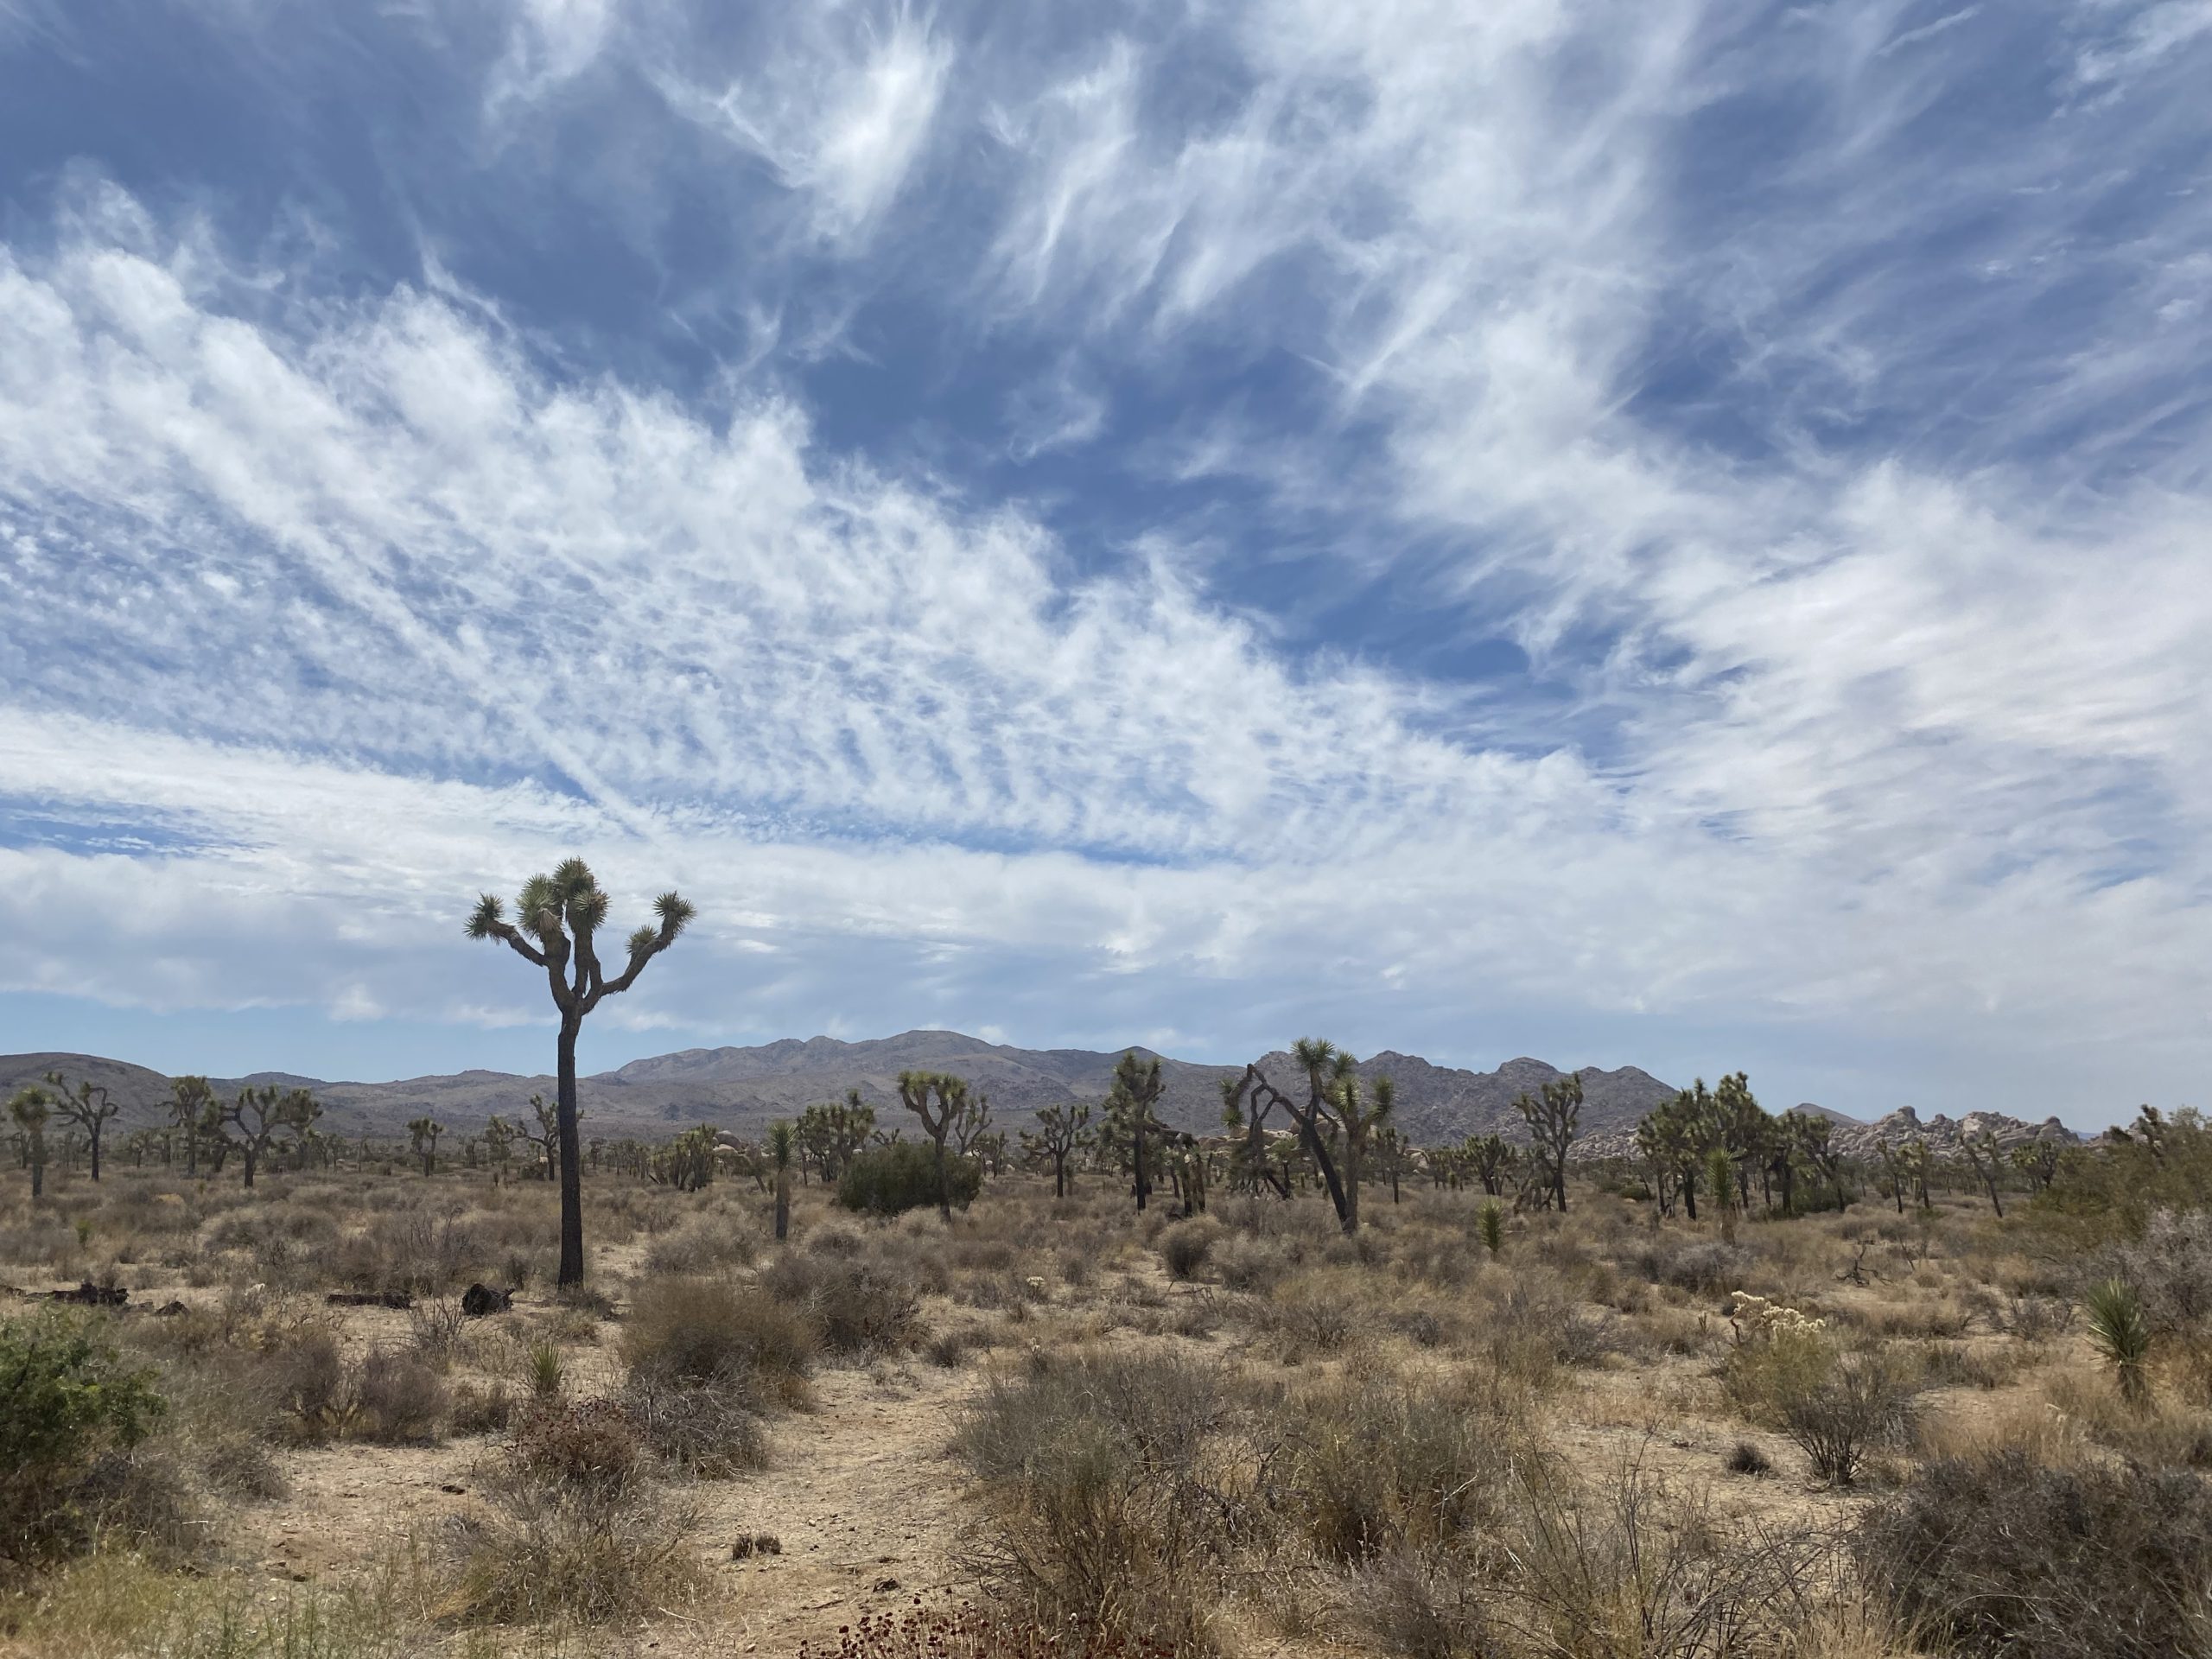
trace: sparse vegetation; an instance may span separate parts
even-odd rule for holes
[[[1335,1050],[1313,1045],[1298,1099],[1248,1074],[1231,1132],[1213,1141],[1167,1129],[1145,1103],[1145,1210],[1135,1207],[1143,1058],[1101,1134],[997,1169],[982,1110],[953,1112],[940,1211],[935,1141],[855,1145],[851,1102],[755,1145],[683,1130],[681,1155],[607,1139],[582,1183],[594,1289],[557,1287],[558,1183],[517,1179],[464,1123],[364,1152],[273,1136],[246,1192],[238,1124],[185,1080],[168,1163],[115,1154],[94,1188],[82,1139],[46,1122],[46,1179],[8,1188],[0,1249],[15,1283],[57,1282],[84,1305],[12,1316],[0,1352],[105,1403],[46,1452],[13,1450],[7,1569],[22,1592],[0,1616],[32,1659],[140,1650],[149,1630],[273,1629],[227,1600],[238,1541],[343,1535],[359,1505],[348,1469],[376,1469],[411,1539],[304,1563],[296,1605],[397,1652],[628,1619],[717,1628],[766,1596],[800,1641],[970,1641],[982,1651],[1240,1655],[1264,1646],[1435,1656],[2072,1654],[2188,1651],[2201,1644],[2212,1425],[2212,1230],[2178,1172],[2212,1167],[2198,1120],[2179,1113],[2099,1150],[1975,1169],[1910,1152],[1853,1164],[1810,1131],[1759,1112],[1740,1073],[1667,1109],[1680,1127],[1610,1163],[1569,1160],[1567,1208],[1548,1154],[1531,1146],[1408,1146]],[[64,1637],[50,1608],[87,1605],[103,1584],[139,1609],[97,1615],[137,1634],[100,1649]],[[1369,1122],[1366,1206],[1339,1205],[1309,1139],[1347,1182],[1346,1106]],[[874,1538],[887,1592],[808,1576],[854,1535]],[[68,1415],[0,1410],[0,1435]]]

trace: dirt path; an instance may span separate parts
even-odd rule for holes
[[[830,1636],[862,1611],[896,1609],[917,1592],[938,1592],[961,1578],[953,1559],[967,1516],[963,1476],[945,1452],[961,1404],[981,1385],[978,1372],[914,1365],[866,1371],[827,1370],[817,1375],[813,1408],[775,1420],[771,1428],[772,1468],[752,1478],[694,1488],[708,1513],[700,1542],[733,1578],[731,1600],[716,1622],[718,1650],[788,1655],[803,1638]],[[729,1565],[730,1542],[753,1534],[774,1537],[781,1551]]]

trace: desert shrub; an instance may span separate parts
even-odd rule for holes
[[[938,1203],[938,1179],[936,1148],[929,1144],[902,1141],[864,1149],[849,1162],[840,1175],[836,1191],[838,1203],[848,1210],[878,1216],[893,1216]],[[946,1185],[951,1203],[964,1211],[980,1191],[984,1173],[980,1160],[957,1158],[947,1153],[945,1163]]]
[[[270,1500],[285,1497],[289,1485],[267,1449],[258,1440],[239,1435],[220,1439],[203,1454],[200,1465],[204,1478],[216,1491],[243,1498]]]
[[[1817,1477],[1840,1485],[1852,1484],[1873,1452],[1905,1444],[1912,1427],[1918,1380],[1908,1365],[1881,1352],[1841,1351],[1824,1332],[1815,1330],[1747,1342],[1732,1351],[1722,1376],[1730,1397],[1754,1420],[1782,1430],[1805,1452]]]
[[[727,1215],[699,1217],[655,1238],[644,1257],[646,1271],[655,1274],[699,1274],[721,1269],[748,1267],[757,1253],[758,1240],[751,1228]]]
[[[414,1353],[376,1349],[361,1362],[353,1392],[353,1430],[360,1438],[385,1444],[424,1443],[435,1439],[448,1402],[445,1383],[435,1369]]]
[[[341,1287],[368,1294],[431,1294],[454,1290],[483,1275],[482,1265],[492,1253],[479,1230],[468,1222],[411,1211],[377,1215],[365,1229],[343,1237],[327,1255],[330,1278]]]
[[[845,1356],[897,1351],[909,1345],[918,1334],[920,1303],[918,1289],[904,1274],[882,1265],[854,1259],[810,1256],[793,1253],[779,1256],[761,1275],[760,1283],[772,1298],[799,1313],[828,1352]]]
[[[499,1486],[491,1508],[462,1516],[454,1524],[453,1541],[458,1558],[458,1605],[462,1617],[480,1624],[544,1624],[564,1618],[597,1622],[664,1611],[695,1596],[702,1575],[689,1542],[696,1518],[645,1482],[613,1493],[551,1481],[518,1479]]]
[[[685,1386],[648,1375],[632,1377],[624,1387],[619,1401],[630,1423],[657,1458],[694,1478],[725,1478],[763,1468],[767,1461],[759,1400],[743,1390],[716,1385]]]
[[[1724,1465],[1731,1473],[1762,1478],[1773,1472],[1772,1462],[1757,1444],[1748,1440],[1738,1439],[1724,1460]]]
[[[1050,1624],[1012,1608],[965,1605],[931,1608],[917,1602],[899,1612],[863,1612],[842,1630],[835,1649],[801,1641],[797,1659],[1173,1659],[1178,1649],[1168,1642],[1126,1636],[1115,1630]]]
[[[1681,1244],[1656,1239],[1632,1254],[1627,1264],[1654,1284],[1669,1286],[1694,1294],[1716,1294],[1744,1282],[1749,1275],[1750,1256],[1739,1248],[1718,1242],[1702,1241]]]
[[[1179,1223],[1163,1230],[1158,1245],[1162,1262],[1173,1279],[1185,1281],[1194,1278],[1205,1264],[1218,1236],[1219,1230],[1216,1225],[1199,1218]]]
[[[1243,1292],[1265,1294],[1281,1280],[1288,1270],[1279,1251],[1258,1238],[1238,1233],[1224,1240],[1211,1252],[1218,1277],[1224,1288]]]
[[[1205,1608],[1214,1595],[1224,1552],[1243,1522],[1259,1514],[1248,1484],[1258,1460],[1250,1451],[1217,1444],[1232,1421],[1230,1397],[1214,1370],[1170,1356],[1082,1351],[1039,1358],[1019,1376],[995,1378],[957,1433],[955,1449],[990,1488],[1004,1524],[980,1565],[1047,1622],[1169,1643],[1177,1650],[1205,1647]]]
[[[1379,1556],[1354,1574],[1350,1583],[1349,1610],[1385,1652],[1408,1659],[1462,1659],[1462,1656],[1486,1656],[1498,1651],[1487,1608],[1487,1587],[1457,1558],[1442,1553],[1399,1549]]]
[[[807,1393],[806,1380],[817,1344],[817,1334],[804,1317],[761,1289],[704,1280],[674,1279],[651,1281],[640,1288],[623,1328],[620,1349],[632,1379],[681,1386],[711,1386],[732,1390],[754,1402],[803,1403]]]
[[[501,1478],[559,1486],[607,1496],[619,1495],[634,1484],[643,1475],[646,1452],[632,1418],[624,1407],[602,1399],[579,1402],[536,1402],[515,1420]]]
[[[516,1402],[504,1383],[498,1382],[484,1385],[465,1382],[454,1389],[448,1413],[448,1431],[457,1435],[482,1434],[505,1431],[512,1421]]]
[[[1265,1306],[1260,1319],[1263,1327],[1283,1339],[1292,1351],[1330,1354],[1343,1349],[1366,1324],[1371,1295],[1357,1277],[1340,1269],[1301,1274],[1281,1286]]]
[[[1897,1614],[1964,1653],[2033,1659],[2133,1659],[2212,1650],[2212,1615],[2204,1588],[2212,1580],[2212,1490],[2196,1474],[2133,1466],[2048,1466],[2015,1447],[1984,1456],[1934,1460],[1916,1471],[1894,1499],[1866,1515],[1853,1539],[1864,1580],[1888,1600]]]
[[[92,1320],[51,1312],[0,1322],[0,1561],[26,1561],[81,1542],[114,1473],[111,1459],[141,1442],[167,1409],[147,1373],[128,1363]]]
[[[1454,1543],[1497,1513],[1491,1506],[1501,1488],[1518,1433],[1494,1402],[1465,1392],[1410,1387],[1395,1381],[1362,1379],[1296,1396],[1281,1414],[1287,1442],[1282,1483],[1274,1501],[1293,1517],[1312,1546],[1325,1558],[1354,1564],[1383,1554]]]
[[[1583,1480],[1544,1459],[1528,1459],[1516,1464],[1510,1554],[1516,1567],[1496,1615],[1530,1651],[1586,1659],[1616,1659],[1803,1651],[1796,1643],[1814,1615],[1816,1594],[1833,1582],[1834,1550],[1825,1540],[1808,1533],[1725,1525],[1713,1516],[1701,1493],[1673,1488],[1633,1459],[1594,1480]]]

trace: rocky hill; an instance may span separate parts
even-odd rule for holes
[[[1121,1051],[1023,1050],[945,1031],[915,1031],[885,1039],[849,1043],[824,1037],[751,1046],[689,1050],[640,1060],[580,1080],[586,1119],[600,1135],[658,1137],[700,1121],[744,1134],[855,1087],[882,1112],[896,1110],[895,1078],[905,1069],[957,1072],[988,1096],[1001,1120],[1010,1122],[1049,1103],[1103,1099]],[[531,1093],[552,1094],[552,1077],[474,1071],[386,1083],[329,1082],[276,1072],[210,1081],[226,1095],[248,1084],[310,1087],[323,1103],[327,1127],[340,1134],[390,1134],[425,1112],[466,1133],[492,1114],[523,1111]],[[1363,1077],[1393,1077],[1402,1125],[1418,1144],[1459,1140],[1471,1133],[1518,1130],[1513,1099],[1563,1075],[1549,1064],[1523,1057],[1488,1072],[1438,1066],[1420,1057],[1385,1052],[1360,1065]],[[0,1090],[9,1091],[53,1070],[105,1084],[124,1109],[124,1128],[159,1119],[169,1094],[168,1077],[142,1066],[74,1053],[0,1055]],[[1629,1128],[1651,1106],[1672,1095],[1671,1086],[1635,1068],[1584,1070],[1586,1131]],[[1163,1116],[1179,1127],[1206,1133],[1219,1125],[1221,1083],[1243,1069],[1163,1058]],[[1270,1080],[1287,1092],[1300,1091],[1292,1058],[1279,1051],[1259,1062]]]

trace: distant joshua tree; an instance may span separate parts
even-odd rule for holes
[[[51,1114],[52,1098],[45,1088],[32,1084],[19,1090],[9,1102],[9,1114],[22,1138],[24,1159],[31,1175],[33,1200],[42,1197],[44,1172],[47,1160],[44,1131]]]
[[[204,1126],[210,1116],[219,1112],[212,1088],[205,1076],[186,1076],[171,1078],[170,1122],[184,1136],[188,1178],[196,1176]]]
[[[1092,1110],[1089,1104],[1053,1104],[1036,1110],[1038,1130],[1020,1132],[1021,1146],[1033,1156],[1050,1162],[1055,1177],[1055,1198],[1065,1198],[1068,1188],[1068,1169],[1071,1158],[1078,1151],[1086,1150],[1094,1141],[1087,1128]]]
[[[575,1045],[585,1019],[605,997],[628,990],[650,961],[671,946],[696,914],[695,907],[672,890],[654,901],[658,926],[640,926],[627,940],[627,961],[621,974],[607,979],[595,952],[595,935],[607,919],[610,902],[583,860],[571,857],[550,874],[531,877],[516,901],[517,920],[510,925],[497,895],[482,893],[466,928],[471,938],[499,940],[545,974],[559,1019],[556,1048],[556,1125],[561,1193],[559,1287],[581,1284],[584,1275]]]
[[[305,1135],[320,1115],[321,1109],[310,1092],[302,1088],[284,1092],[273,1084],[258,1089],[245,1087],[234,1102],[221,1109],[220,1123],[237,1128],[245,1188],[253,1188],[257,1171],[270,1149],[281,1140]]]
[[[1169,1132],[1154,1113],[1164,1087],[1159,1058],[1141,1060],[1133,1049],[1118,1062],[1105,1108],[1108,1137],[1129,1146],[1136,1210],[1146,1210],[1151,1189],[1149,1136]]]
[[[1583,1085],[1578,1071],[1544,1084],[1539,1096],[1522,1095],[1515,1101],[1534,1143],[1539,1176],[1546,1186],[1549,1204],[1563,1213],[1567,1211],[1566,1166],[1568,1150],[1579,1135],[1579,1113],[1583,1102]]]
[[[119,1114],[121,1108],[111,1102],[108,1088],[81,1079],[72,1091],[62,1073],[57,1071],[46,1073],[45,1082],[54,1090],[54,1105],[60,1115],[75,1124],[85,1135],[88,1145],[91,1178],[96,1184],[101,1179],[103,1135],[106,1123]]]
[[[428,1179],[434,1173],[438,1141],[446,1131],[446,1126],[426,1115],[410,1121],[407,1125],[412,1150],[422,1160],[423,1176]]]

